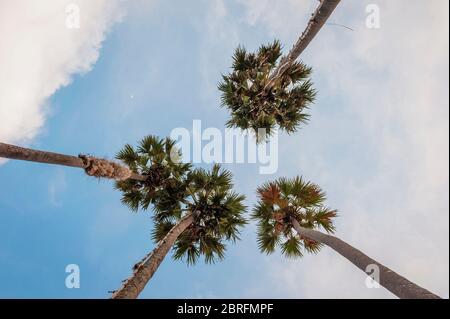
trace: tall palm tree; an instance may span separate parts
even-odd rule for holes
[[[11,159],[23,160],[48,164],[53,164],[81,168],[85,170],[87,175],[118,180],[135,179],[133,180],[145,181],[147,177],[133,172],[128,168],[115,162],[86,155],[73,156],[56,153],[25,148],[0,142],[0,157]]]
[[[301,257],[304,252],[317,253],[323,245],[327,245],[346,258],[356,266],[365,272],[369,265],[376,265],[379,270],[379,284],[400,298],[407,298],[434,299],[440,297],[413,283],[340,239],[329,234],[334,232],[333,220],[337,215],[337,211],[324,206],[325,194],[317,185],[304,181],[300,176],[292,179],[281,178],[273,182],[267,183],[257,189],[259,200],[252,213],[252,217],[258,221],[258,245],[261,251],[270,254],[279,246],[283,254],[288,257]],[[321,227],[326,233],[318,231]]]
[[[309,117],[306,111],[315,98],[315,92],[310,81],[311,69],[302,63],[296,62],[290,64],[286,71],[280,76],[273,87],[269,90],[264,90],[270,78],[270,74],[275,68],[281,55],[281,45],[277,40],[271,44],[261,46],[256,53],[249,53],[241,46],[236,49],[233,58],[232,72],[223,77],[223,81],[219,85],[219,89],[222,93],[222,105],[229,109],[231,116],[227,123],[227,127],[235,127],[245,130],[249,129],[256,134],[257,141],[261,141],[272,135],[276,126],[289,133],[295,132],[300,125],[307,122]]]
[[[173,248],[174,252],[173,259],[185,259],[188,264],[195,264],[202,255],[206,263],[213,263],[224,258],[225,248],[224,242],[228,240],[233,242],[239,239],[239,228],[247,222],[242,215],[245,209],[243,202],[246,197],[236,194],[232,189],[232,176],[230,172],[220,169],[220,165],[215,165],[211,171],[196,169],[189,172],[183,182],[179,184],[174,188],[162,188],[153,203],[155,226],[151,236],[158,244],[154,250],[135,265],[132,276],[124,282],[121,288],[113,293],[112,299],[130,299],[137,298],[154,274],[169,251]],[[132,198],[124,197],[126,203],[133,207],[136,203]],[[147,202],[140,199],[138,207],[148,208]],[[141,199],[145,198],[147,190],[144,188],[139,190]]]
[[[235,127],[245,130],[249,129],[255,133],[258,142],[271,136],[277,126],[288,133],[296,132],[299,127],[307,122],[309,116],[305,111],[314,100],[315,94],[310,79],[311,69],[302,63],[296,62],[297,59],[317,34],[341,0],[320,0],[320,4],[310,19],[306,28],[288,54],[280,59],[281,55],[281,47],[279,42],[275,41],[272,45],[262,46],[257,53],[247,53],[243,47],[238,47],[235,52],[233,58],[232,72],[223,77],[223,81],[219,85],[219,89],[222,93],[222,105],[227,107],[232,115],[227,123],[227,127]]]

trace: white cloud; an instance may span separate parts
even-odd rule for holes
[[[98,0],[94,1],[86,0],[67,1],[63,0],[47,1],[17,0],[17,1],[0,1],[0,138],[2,142],[23,144],[29,142],[37,135],[44,124],[49,111],[48,98],[60,88],[69,84],[73,75],[88,72],[99,56],[99,51],[106,32],[112,24],[120,19],[119,1]],[[66,6],[72,3],[79,7],[80,28],[67,28],[66,19],[71,12],[66,13]]]
[[[317,5],[317,1],[308,1],[286,0],[282,1],[260,0],[237,0],[245,9],[247,21],[251,26],[260,23],[268,27],[268,31],[273,35],[288,37],[292,34],[292,30],[300,30],[304,28],[309,18],[309,14],[301,14],[312,12]]]
[[[381,29],[369,29],[365,27],[365,6],[373,1],[341,2],[331,20],[352,27],[355,32],[327,24],[303,55],[303,59],[314,68],[319,97],[314,109],[311,123],[295,137],[290,138],[284,149],[291,150],[287,163],[292,163],[294,173],[302,173],[325,188],[332,204],[339,208],[338,235],[376,259],[416,282],[445,297],[449,294],[449,210],[448,131],[449,127],[448,72],[448,1],[396,1],[378,0],[381,11]],[[326,249],[317,256],[294,262],[275,259],[266,272],[271,274],[273,289],[283,289],[285,297],[391,297],[385,290],[363,288],[364,275],[331,249]],[[259,10],[258,3],[249,2],[249,24],[261,23],[288,44],[303,30],[294,19],[286,19],[294,12],[307,18],[311,10],[305,11],[305,1],[298,5],[284,0],[273,10]],[[301,146],[298,156],[292,155],[292,150],[299,149],[299,142]]]

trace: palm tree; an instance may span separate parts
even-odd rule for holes
[[[122,202],[133,211],[137,211],[139,208],[146,209],[158,198],[163,194],[170,193],[173,198],[178,198],[184,195],[184,187],[186,174],[191,170],[191,164],[181,163],[182,152],[175,147],[175,142],[169,138],[162,139],[155,136],[146,136],[141,140],[137,148],[127,144],[117,153],[116,158],[126,165],[133,173],[142,176],[146,176],[145,180],[140,180],[130,179],[117,181],[115,187],[122,192]]]
[[[281,47],[279,42],[275,41],[272,45],[262,46],[257,53],[247,53],[243,47],[238,47],[235,52],[233,58],[232,72],[223,77],[223,81],[219,85],[219,89],[222,93],[222,105],[227,107],[232,115],[227,123],[227,127],[235,127],[245,130],[249,129],[254,132],[258,141],[270,137],[277,126],[288,133],[296,132],[299,127],[307,122],[309,116],[305,111],[315,98],[315,92],[310,81],[311,69],[302,63],[296,62],[297,59],[317,34],[341,0],[320,0],[320,4],[310,19],[306,28],[289,53],[278,61],[281,56]]]
[[[73,156],[56,153],[25,148],[0,142],[0,157],[11,159],[23,160],[48,164],[53,164],[81,168],[85,170],[87,175],[118,180],[122,180],[131,179],[141,181],[145,181],[147,177],[133,172],[128,168],[115,162],[86,155]]]
[[[381,285],[400,298],[407,298],[434,299],[439,297],[427,290],[411,282],[340,239],[329,234],[334,232],[333,220],[337,215],[337,211],[324,206],[325,194],[317,185],[304,181],[300,176],[292,179],[281,178],[273,182],[267,183],[257,189],[259,200],[252,213],[252,217],[258,221],[258,246],[261,251],[270,254],[279,246],[283,254],[288,257],[301,257],[304,252],[313,253],[318,253],[323,245],[327,245],[346,258],[356,266],[365,272],[369,265],[377,265],[379,272]],[[321,227],[326,233],[318,231]]]
[[[160,190],[153,203],[155,227],[152,233],[153,239],[158,243],[155,249],[134,266],[133,275],[125,281],[121,288],[113,293],[112,299],[128,299],[137,298],[154,274],[169,251],[173,248],[175,260],[185,259],[189,265],[195,264],[202,255],[206,263],[213,263],[224,258],[225,248],[224,241],[229,240],[235,242],[239,237],[239,228],[247,223],[242,215],[245,209],[243,202],[245,197],[236,193],[232,190],[231,172],[220,169],[220,165],[215,165],[211,171],[196,169],[187,173],[185,179],[174,188],[165,187]],[[136,203],[132,197],[125,196],[124,201],[132,208]],[[148,208],[147,202],[140,199],[137,207]],[[145,199],[147,190],[142,188],[138,197]]]
[[[296,62],[291,63],[284,73],[279,76],[273,87],[269,90],[264,90],[270,78],[270,75],[275,68],[281,55],[281,45],[277,40],[271,44],[261,46],[256,53],[249,53],[241,46],[236,49],[233,58],[232,72],[223,77],[223,81],[219,85],[219,89],[222,93],[222,105],[229,109],[231,116],[227,123],[227,127],[235,127],[245,130],[249,129],[255,133],[258,142],[272,135],[276,126],[288,133],[295,132],[300,125],[308,121],[309,115],[305,112],[314,100],[315,92],[310,81],[311,69],[302,63]]]

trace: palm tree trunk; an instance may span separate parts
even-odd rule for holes
[[[89,156],[80,155],[78,157],[67,155],[25,148],[0,142],[0,157],[12,159],[22,160],[43,163],[61,165],[80,168],[84,169],[87,174],[91,176],[101,177],[119,180],[125,180],[130,178],[136,180],[145,181],[146,177],[133,172],[129,168],[114,162]]]
[[[376,265],[379,269],[379,284],[387,289],[401,299],[440,299],[440,297],[425,289],[411,282],[407,279],[369,257],[357,249],[336,237],[313,230],[302,227],[294,218],[290,218],[295,229],[299,235],[303,236],[326,245],[330,247],[350,261],[356,266],[363,271],[366,272],[366,267],[370,265]]]
[[[317,34],[340,2],[340,0],[320,0],[320,4],[309,21],[307,26],[287,56],[282,59],[278,67],[272,74],[264,89],[266,92],[272,88],[276,81],[302,53]]]
[[[172,247],[178,237],[193,223],[195,218],[194,213],[189,213],[181,219],[167,234],[158,244],[156,248],[147,256],[143,260],[135,269],[131,277],[127,279],[120,289],[113,293],[112,299],[136,299],[143,290],[148,282],[152,277],[165,257]]]

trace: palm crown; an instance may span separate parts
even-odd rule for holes
[[[132,171],[148,177],[145,181],[125,180],[116,183],[116,187],[122,191],[122,202],[136,212],[140,208],[146,211],[152,203],[155,225],[151,237],[158,242],[167,234],[186,213],[193,213],[195,217],[194,221],[178,238],[174,246],[175,253],[173,258],[178,259],[186,257],[188,264],[194,264],[202,254],[207,263],[214,262],[223,258],[225,250],[224,240],[236,241],[239,237],[239,227],[245,225],[246,221],[243,215],[245,209],[244,202],[245,197],[236,193],[232,189],[232,174],[216,165],[209,171],[202,169],[192,169],[191,165],[180,163],[181,152],[175,148],[175,142],[167,138],[163,140],[153,136],[148,136],[142,140],[137,148],[127,145],[115,156],[127,165]]]
[[[256,53],[247,53],[244,47],[238,47],[235,52],[233,58],[232,72],[227,75],[223,76],[223,80],[219,85],[219,89],[222,93],[222,105],[230,109],[231,117],[227,123],[227,127],[236,127],[244,130],[249,129],[255,132],[258,140],[271,136],[277,124],[283,130],[289,133],[295,132],[301,124],[308,121],[309,116],[305,111],[314,100],[315,92],[310,81],[311,69],[302,63],[293,62],[285,72],[279,76],[272,87],[266,91],[265,87],[269,80],[272,71],[276,68],[281,56],[281,45],[277,40],[271,44],[261,46]],[[265,129],[265,135],[258,132],[259,128]]]
[[[129,179],[122,181],[116,182],[116,188],[122,191],[122,202],[135,212],[140,208],[145,209],[164,193],[169,193],[175,198],[184,197],[184,178],[191,168],[190,164],[180,163],[181,151],[175,147],[175,142],[168,138],[163,139],[153,136],[147,136],[141,140],[137,148],[127,144],[117,153],[116,158],[120,160],[130,168],[134,172],[148,177],[145,181],[140,181]]]
[[[322,228],[328,232],[334,232],[333,220],[337,215],[337,211],[330,209],[323,204],[326,198],[324,192],[316,185],[309,182],[305,182],[301,177],[296,177],[291,179],[281,178],[273,182],[266,183],[257,189],[259,199],[257,204],[253,210],[252,218],[258,220],[258,245],[261,251],[268,254],[274,252],[277,246],[280,246],[282,253],[288,257],[301,257],[304,251],[311,253],[316,253],[321,249],[321,244],[313,240],[304,237],[297,234],[293,228],[291,218],[295,219],[302,227],[312,229]]]
[[[219,165],[215,165],[210,172],[204,169],[196,169],[188,173],[185,180],[186,190],[182,199],[174,200],[170,193],[166,192],[155,202],[154,211],[155,226],[152,236],[155,241],[160,241],[186,212],[195,213],[195,220],[178,238],[174,246],[174,259],[186,259],[188,264],[194,264],[202,254],[207,264],[223,259],[225,250],[224,240],[236,241],[239,237],[239,228],[247,223],[243,215],[245,208],[243,202],[246,196],[240,195],[232,191],[231,172],[221,169]]]

